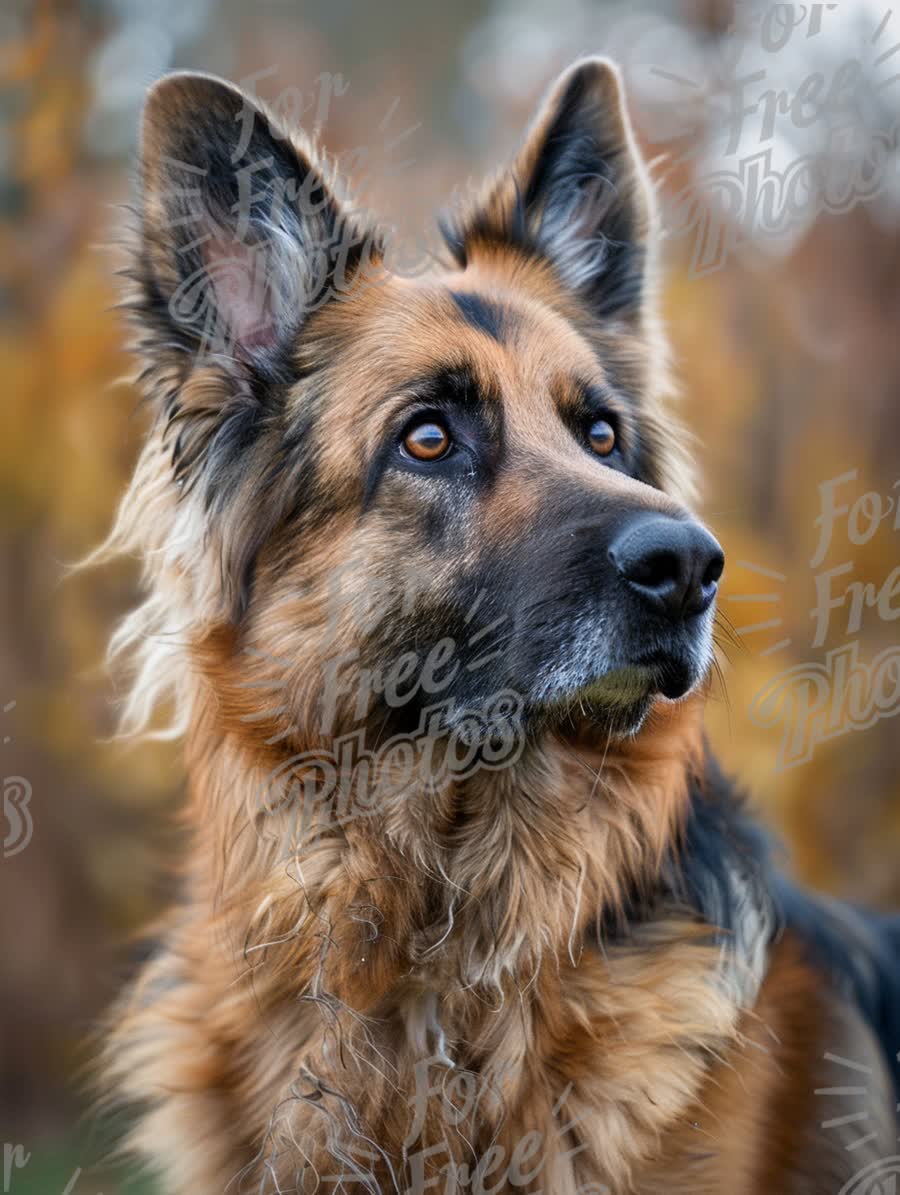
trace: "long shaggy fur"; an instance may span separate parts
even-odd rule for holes
[[[892,978],[823,967],[808,926],[831,924],[771,876],[764,842],[707,756],[701,728],[710,643],[692,643],[695,682],[684,700],[634,704],[636,680],[615,654],[633,632],[603,595],[605,551],[580,547],[585,530],[631,515],[684,519],[693,488],[654,299],[656,226],[653,198],[610,63],[587,59],[553,87],[513,164],[445,224],[452,261],[443,273],[409,281],[385,271],[383,237],[339,192],[314,148],[254,107],[247,145],[235,147],[236,120],[250,104],[234,87],[200,76],[172,76],[152,91],[144,117],[141,220],[130,299],[152,426],[111,535],[95,558],[140,557],[146,598],[115,633],[110,651],[133,668],[122,730],[145,733],[167,706],[166,734],[185,735],[189,793],[182,888],[149,960],[112,1015],[104,1081],[134,1116],[130,1142],[175,1193],[359,1191],[824,1192],[888,1146],[893,1096],[866,997]],[[871,1066],[874,1137],[852,1156],[821,1132],[815,1097],[829,1050]],[[486,470],[450,465],[434,480],[394,454],[411,403],[457,418],[479,442],[501,443]],[[422,658],[448,640],[438,731],[421,735],[426,698],[388,700],[396,657],[420,652],[402,684],[427,674]],[[575,444],[573,428],[601,401],[624,445],[620,466],[607,469]],[[498,696],[523,698],[476,742],[479,763],[461,778],[452,772],[450,741]],[[322,791],[328,762],[349,741],[371,753],[361,790]],[[509,753],[502,767],[483,763],[497,736]],[[654,646],[653,631],[638,627],[640,650]],[[262,259],[269,290],[256,289]]]

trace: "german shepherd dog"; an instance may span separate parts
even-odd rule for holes
[[[390,239],[339,184],[334,164],[236,87],[203,75],[173,74],[151,89],[142,123],[142,201],[129,290],[152,426],[106,551],[142,555],[147,596],[113,640],[136,666],[125,724],[138,730],[162,700],[188,738],[187,851],[176,906],[115,1016],[106,1056],[107,1084],[135,1115],[132,1141],[172,1193],[276,1192],[813,1193],[873,1190],[898,1168],[895,1113],[900,1039],[899,933],[893,923],[795,891],[771,866],[766,842],[707,752],[702,727],[723,551],[689,509],[691,477],[654,300],[657,211],[611,63],[586,58],[553,85],[512,164],[443,222],[444,259],[412,277],[390,266]]]

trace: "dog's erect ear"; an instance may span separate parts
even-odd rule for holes
[[[232,85],[202,74],[176,74],[164,78],[151,89],[144,110],[141,153],[143,198],[138,274],[143,293],[139,315],[153,324],[163,344],[175,342],[193,352],[223,353],[242,361],[264,363],[299,327],[308,313],[346,285],[374,245],[343,210],[310,150],[290,138],[263,109]]]
[[[541,255],[550,261],[563,283],[582,297],[596,316],[627,316],[640,311],[654,222],[653,196],[624,105],[618,69],[608,60],[593,57],[576,63],[557,80],[540,108],[522,148],[513,163],[459,221],[445,225],[448,244],[462,266],[479,244],[508,243]]]

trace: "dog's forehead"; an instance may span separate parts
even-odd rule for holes
[[[335,382],[334,393],[344,391],[359,413],[376,410],[396,394],[411,393],[450,371],[465,371],[472,379],[480,399],[534,412],[564,403],[584,385],[601,386],[607,381],[602,363],[588,340],[564,313],[541,296],[538,288],[506,281],[493,272],[468,269],[436,278],[398,279],[372,287],[343,304],[336,304],[321,322],[322,336],[317,345]]]

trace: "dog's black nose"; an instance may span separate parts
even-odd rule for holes
[[[699,524],[664,516],[651,516],[631,524],[614,541],[609,549],[609,557],[631,590],[640,595],[647,604],[675,619],[683,619],[702,613],[712,604],[724,565],[724,553],[715,538]]]

